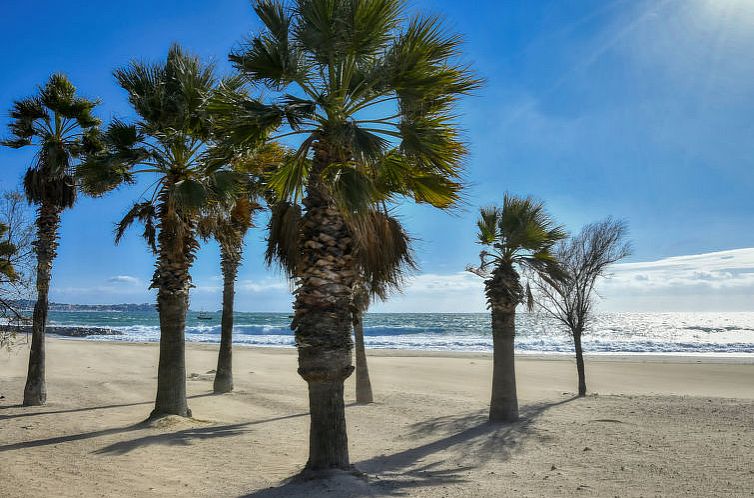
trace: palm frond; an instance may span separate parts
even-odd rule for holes
[[[345,18],[344,27],[344,34],[347,50],[360,61],[376,55],[388,45],[395,29],[399,26],[403,11],[402,1],[396,0],[367,0],[363,1],[349,0],[344,7],[348,8],[345,13],[343,7],[339,9]]]
[[[299,251],[301,212],[300,207],[296,204],[285,202],[278,202],[270,207],[270,219],[268,223],[268,229],[267,248],[265,254],[265,262],[269,266],[276,262],[289,276],[295,275],[299,259]]]
[[[182,213],[190,214],[198,213],[208,202],[210,195],[208,185],[198,179],[186,178],[178,181],[170,187],[169,192],[170,197],[178,211]]]
[[[286,109],[278,106],[265,104],[258,100],[250,98],[244,89],[223,82],[209,96],[205,107],[215,136],[223,143],[231,147],[254,148],[273,130],[278,127],[286,117]]]
[[[32,97],[15,101],[10,112],[11,121],[8,126],[14,139],[3,140],[2,145],[14,148],[19,148],[27,145],[31,145],[31,140],[34,136],[36,132],[34,125],[35,120],[49,120],[49,115],[42,101],[39,97]]]
[[[359,163],[332,163],[321,173],[331,187],[331,194],[336,203],[340,205],[343,213],[347,215],[351,213],[364,211],[373,203],[381,199],[372,179],[364,169],[359,167]]]
[[[355,256],[361,277],[373,294],[384,299],[391,290],[397,290],[401,287],[405,273],[418,269],[411,248],[411,238],[397,219],[379,210],[373,209],[347,219],[348,226],[354,240]]]
[[[477,226],[479,230],[478,235],[478,243],[485,245],[492,245],[500,238],[499,227],[499,220],[501,216],[501,212],[500,209],[494,206],[480,208],[480,217],[477,222]]]
[[[267,174],[267,186],[274,191],[277,199],[289,201],[296,201],[302,197],[304,185],[309,172],[310,162],[308,159],[291,156],[284,160],[282,164],[277,168]]]
[[[85,159],[76,167],[76,175],[83,191],[92,196],[100,196],[115,189],[121,185],[134,183],[135,179],[131,168],[141,163],[150,157],[150,153],[143,145],[143,135],[138,129],[136,125],[129,125],[116,118],[108,126],[104,133],[90,133],[84,137],[82,149],[86,152]]]
[[[449,62],[458,55],[462,40],[460,36],[447,33],[443,28],[440,17],[414,17],[405,30],[387,55],[390,83],[396,90],[403,106],[409,111],[422,112],[444,110],[459,96],[469,94],[481,86],[481,80],[472,76],[467,68]]]
[[[115,233],[115,243],[118,244],[122,239],[126,231],[136,220],[144,224],[144,231],[142,235],[153,252],[157,252],[156,241],[156,223],[157,213],[155,205],[150,201],[145,202],[135,203],[116,226]]]
[[[39,89],[40,100],[43,105],[59,115],[66,117],[71,117],[72,107],[75,97],[76,89],[66,76],[60,73],[56,73],[51,76],[46,84]]]
[[[282,89],[293,81],[300,80],[305,74],[303,59],[295,44],[289,42],[289,34],[291,27],[291,19],[282,2],[271,0],[260,0],[255,3],[254,10],[267,28],[266,32],[248,41],[237,51],[230,54],[229,59],[238,70],[242,72],[253,81],[262,83],[272,88]]]

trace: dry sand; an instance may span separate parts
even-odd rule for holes
[[[235,393],[219,396],[210,395],[216,346],[189,345],[188,356],[190,405],[197,420],[169,420],[154,428],[140,424],[152,408],[158,346],[48,339],[48,406],[20,408],[27,350],[0,356],[0,445],[0,496],[428,496],[754,496],[754,362],[647,357],[587,359],[589,388],[600,394],[574,400],[575,370],[571,360],[523,357],[516,363],[523,420],[513,425],[491,425],[484,422],[492,373],[489,354],[429,354],[383,351],[370,353],[370,368],[377,404],[347,407],[352,462],[365,476],[340,475],[328,481],[289,481],[300,469],[306,458],[308,420],[305,383],[295,374],[296,358],[294,350],[235,348]],[[347,401],[353,402],[352,379],[347,385]]]

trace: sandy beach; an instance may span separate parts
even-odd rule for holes
[[[297,375],[294,349],[235,348],[235,393],[211,395],[211,372],[216,362],[216,346],[191,344],[187,346],[190,404],[196,420],[169,420],[153,427],[141,423],[151,410],[156,382],[157,345],[48,339],[48,406],[20,408],[27,357],[24,348],[0,358],[0,466],[2,496],[468,496],[754,496],[754,361],[750,359],[721,359],[692,357],[591,357],[586,361],[591,396],[574,400],[575,370],[568,358],[519,357],[517,371],[523,420],[510,426],[486,424],[491,367],[490,354],[414,353],[403,351],[370,351],[370,366],[377,404],[354,406],[352,378],[346,385],[351,458],[363,477],[341,475],[329,481],[289,482],[302,467],[307,453],[307,386]]]

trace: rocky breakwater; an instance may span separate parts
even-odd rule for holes
[[[92,336],[110,336],[123,335],[122,332],[106,328],[100,327],[68,326],[46,326],[46,333],[67,337],[76,337],[78,338]],[[10,326],[9,328],[19,334],[31,333],[31,326]]]

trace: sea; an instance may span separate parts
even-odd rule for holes
[[[653,354],[746,356],[754,355],[754,312],[732,313],[600,313],[595,315],[592,327],[582,336],[585,352],[596,354]],[[366,314],[364,322],[365,342],[368,348],[438,351],[487,352],[492,350],[489,313],[412,313]],[[90,336],[83,340],[154,342],[159,341],[159,325],[157,312],[52,311],[49,315],[50,325],[111,328],[123,333],[116,336]],[[243,346],[294,347],[294,338],[290,326],[290,313],[235,313],[234,343]],[[565,330],[546,316],[536,313],[518,313],[517,318],[517,332],[515,346],[519,353],[550,354],[570,354],[573,350],[572,340]],[[202,343],[218,343],[220,338],[220,312],[201,314],[211,319],[201,321],[199,312],[190,311],[187,320],[186,341]]]

